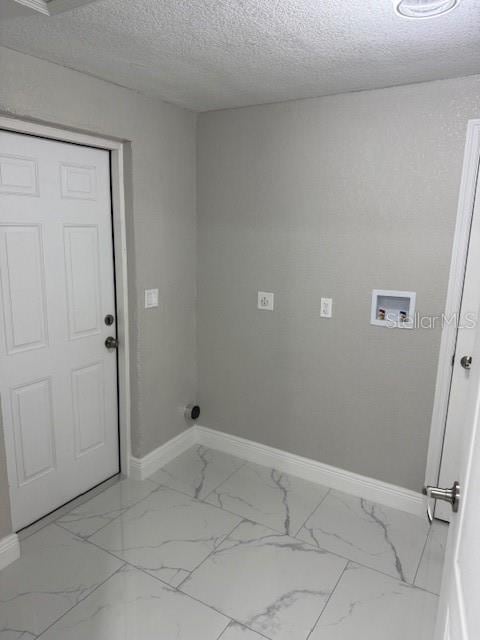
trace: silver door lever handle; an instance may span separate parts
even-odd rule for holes
[[[433,500],[441,500],[451,503],[452,511],[456,513],[458,511],[460,495],[460,487],[459,482],[456,481],[451,488],[443,488],[431,486],[425,486],[422,491],[424,495]],[[427,502],[427,516],[430,523],[433,521],[433,514],[430,506]]]

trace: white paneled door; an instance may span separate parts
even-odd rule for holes
[[[480,262],[480,180],[477,180],[467,258],[463,286],[462,298],[452,373],[440,471],[438,483],[440,487],[450,487],[458,477],[461,457],[465,416],[468,395],[470,391],[472,371],[465,359],[471,357],[477,332],[478,314],[480,303],[480,280],[479,276]],[[435,510],[436,517],[447,521],[451,521],[451,511],[445,503],[438,501]],[[477,366],[478,363],[473,362],[472,367]]]
[[[452,513],[447,549],[435,640],[478,640],[480,636],[480,609],[479,605],[480,583],[480,518],[479,499],[480,477],[480,366],[472,367],[472,378],[466,400],[461,448],[463,452],[460,457],[457,480],[460,485],[460,496],[458,513]],[[477,331],[472,353],[474,363],[480,363],[480,332]]]
[[[115,323],[108,327],[104,318],[110,314],[115,318],[115,306],[109,156],[107,151],[0,131],[0,283],[1,287],[0,340],[0,389],[14,529],[18,530],[118,472],[119,468],[117,402],[116,351],[105,348],[106,337],[115,335]]]

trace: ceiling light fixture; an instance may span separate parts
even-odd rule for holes
[[[455,8],[458,4],[460,0],[401,0],[396,5],[396,12],[403,17],[414,18],[429,18],[445,14]]]

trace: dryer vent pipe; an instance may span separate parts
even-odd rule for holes
[[[189,423],[194,422],[199,418],[200,414],[200,409],[199,405],[192,404],[188,404],[185,408],[184,414],[186,422]]]

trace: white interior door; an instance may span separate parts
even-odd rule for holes
[[[447,417],[438,486],[449,488],[458,477],[461,453],[462,434],[465,420],[465,407],[471,381],[471,370],[463,368],[461,360],[463,356],[471,356],[477,331],[476,327],[480,302],[480,182],[477,180],[475,203],[472,221],[465,275],[454,364],[453,366]],[[450,522],[451,511],[446,504],[438,502],[435,509],[435,516]]]
[[[0,279],[1,289],[0,338],[0,389],[13,522],[16,531],[118,472],[119,465],[117,404],[116,352],[107,350],[104,344],[107,335],[115,336],[115,324],[107,326],[104,321],[106,314],[115,314],[109,155],[107,151],[0,131]]]
[[[478,640],[480,636],[480,609],[479,605],[480,587],[480,514],[478,493],[480,485],[480,332],[478,332],[472,354],[476,365],[472,369],[472,374],[464,419],[463,442],[464,449],[459,467],[460,501],[458,514],[452,514],[445,564],[437,627],[434,640]]]

